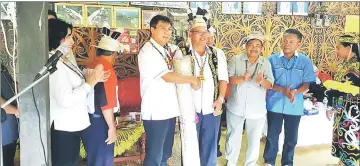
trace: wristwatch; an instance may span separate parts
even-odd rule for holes
[[[217,98],[223,103],[225,102],[224,98],[220,97]]]

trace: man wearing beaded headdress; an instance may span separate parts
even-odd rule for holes
[[[100,64],[102,65],[105,71],[109,71],[110,75],[108,79],[104,82],[98,83],[94,88],[94,95],[92,103],[94,111],[89,114],[91,124],[84,132],[83,142],[87,155],[87,162],[89,166],[112,166],[114,157],[114,144],[117,139],[115,118],[114,113],[118,111],[120,106],[118,101],[117,78],[113,65],[115,61],[116,57],[118,57],[123,48],[118,39],[123,30],[117,29],[110,34],[110,28],[106,27],[103,27],[103,36],[96,47],[96,57],[92,63],[86,66],[91,69]]]
[[[202,166],[215,166],[217,159],[217,143],[220,120],[222,112],[222,105],[224,101],[228,80],[227,64],[224,52],[211,46],[207,46],[207,38],[209,34],[208,28],[210,28],[209,21],[209,14],[205,9],[198,8],[196,14],[188,13],[190,26],[189,35],[191,43],[186,47],[183,50],[185,56],[191,56],[192,58],[193,74],[201,80],[201,86],[199,90],[193,92],[196,111],[200,121],[197,123],[198,141],[199,141],[200,161]]]
[[[343,35],[338,40],[336,47],[337,57],[345,61],[339,66],[339,70],[335,76],[335,81],[329,80],[323,83],[326,88],[331,89],[325,92],[325,95],[328,96],[329,105],[333,107],[333,109],[327,111],[327,118],[330,120],[334,114],[334,119],[332,143],[332,147],[331,154],[340,160],[338,165],[345,166],[352,166],[359,165],[360,153],[360,93],[360,74],[359,69],[360,65],[359,40],[355,37],[348,35]]]

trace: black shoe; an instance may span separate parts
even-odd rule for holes
[[[222,155],[222,154],[218,149],[217,153],[217,157],[221,157]]]

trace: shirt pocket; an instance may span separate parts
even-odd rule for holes
[[[291,76],[290,74],[291,80],[291,81],[295,87],[292,88],[294,88],[299,86],[303,81],[303,73],[304,73],[303,69],[302,69],[298,67],[294,67],[291,71]]]
[[[275,66],[273,74],[275,82],[275,84],[279,85],[280,86],[285,86],[286,82],[287,81],[283,81],[286,80],[286,69],[282,67],[279,67]]]
[[[235,63],[236,68],[235,72],[235,76],[243,76],[245,72],[244,70],[245,66],[245,62],[244,64],[243,61],[238,61],[238,59]]]

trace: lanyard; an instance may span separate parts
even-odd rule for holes
[[[205,59],[201,67],[200,64],[197,58],[196,59],[196,55],[193,49],[192,52],[191,50],[192,55],[197,63],[197,64],[200,69],[199,77],[197,77],[201,80],[199,81],[205,81],[204,70],[204,69],[206,62],[208,54],[209,53],[205,52]]]
[[[164,48],[165,52],[166,55],[164,56],[162,52],[150,41],[150,42],[152,45],[158,52],[163,58],[165,62],[166,62],[169,70],[173,69],[172,68],[172,62],[170,61],[172,61],[171,57],[167,54],[166,53],[167,50]]]
[[[205,60],[202,65],[201,67],[199,61],[196,57],[196,55],[194,51],[192,49],[192,55],[196,61],[198,66],[200,69],[200,70],[204,70],[205,65],[208,58],[207,59],[208,54],[209,53],[205,52]]]
[[[69,60],[67,59],[69,58],[63,58],[62,56],[62,62],[69,68],[79,76],[80,78],[85,79],[86,79],[83,73],[79,70],[77,66],[76,66]]]
[[[285,60],[281,59],[279,60],[281,61],[283,68],[285,68],[287,70],[292,70],[295,64],[295,57],[294,59],[292,57],[286,65],[285,65],[283,61]],[[289,69],[288,67],[288,63],[293,59],[293,60],[291,65]],[[284,58],[286,58],[285,56]]]
[[[255,76],[256,73],[257,73],[258,67],[259,65],[258,61],[257,64],[256,64],[254,72],[251,74],[251,79],[253,79],[253,77]],[[246,60],[245,63],[246,63],[246,72],[248,70],[248,62],[249,60]],[[258,57],[259,58],[259,57]],[[256,60],[257,61],[257,60]],[[252,65],[251,66],[252,66]]]

